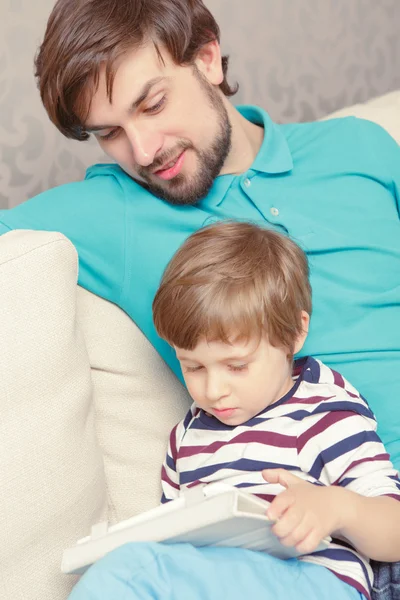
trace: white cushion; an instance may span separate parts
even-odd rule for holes
[[[76,578],[60,574],[61,552],[88,530],[92,523],[104,518],[106,513],[106,492],[102,457],[97,444],[92,403],[91,373],[82,333],[76,322],[77,258],[73,245],[59,233],[14,231],[0,237],[0,334],[1,338],[0,391],[0,598],[18,600],[59,600],[67,597]]]
[[[189,394],[132,320],[118,307],[79,287],[78,292],[79,317],[84,334],[91,364],[97,427],[99,442],[103,452],[109,499],[111,518],[115,521],[125,519],[159,504],[161,495],[161,467],[166,452],[170,430],[186,413],[190,405]]]
[[[327,116],[326,119],[341,117],[354,116],[375,122],[385,128],[392,137],[400,144],[400,90],[397,90],[371,100],[365,103],[353,105],[334,112]]]

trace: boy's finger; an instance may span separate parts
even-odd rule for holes
[[[267,482],[276,484],[277,483],[287,488],[293,485],[304,482],[304,481],[292,473],[286,470],[281,468],[276,469],[266,469],[262,471],[262,476]]]
[[[284,491],[275,497],[270,506],[267,510],[267,517],[272,520],[276,520],[280,519],[289,507],[293,504],[294,500],[294,496],[286,491]]]
[[[297,511],[295,507],[291,507],[285,511],[285,513],[278,520],[272,528],[273,533],[279,538],[282,539],[290,537],[299,526],[302,520],[302,515]],[[297,538],[297,541],[300,541],[300,538]],[[291,543],[287,545],[295,545]]]
[[[302,554],[309,554],[315,551],[320,543],[322,538],[314,531],[316,530],[311,530],[311,532],[300,542],[296,545],[296,549]]]

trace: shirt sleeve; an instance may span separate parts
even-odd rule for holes
[[[382,127],[374,122],[363,119],[356,119],[359,126],[359,131],[362,144],[372,157],[374,166],[379,167],[379,171],[381,175],[382,181],[392,193],[396,204],[398,215],[400,218],[400,146],[392,136]],[[371,167],[371,176],[373,176],[375,169]]]
[[[177,455],[177,445],[178,431],[180,431],[182,425],[180,423],[175,426],[171,432],[166,457],[162,466],[161,475],[162,496],[161,503],[165,503],[171,500],[178,498],[180,489],[179,480],[176,463]]]
[[[0,210],[0,235],[16,229],[62,232],[74,245],[79,255],[79,282],[82,286],[114,303],[119,304],[125,275],[125,195],[116,177],[107,172],[85,180],[60,186],[49,190],[8,210]]]
[[[378,496],[387,495],[400,500],[400,483],[397,472],[392,465],[389,455],[386,450],[376,431],[377,427],[375,419],[349,410],[340,410],[313,415],[307,418],[308,424],[306,429],[298,439],[298,452],[301,469],[310,474],[315,482],[319,482],[325,485],[338,485],[364,496]]]

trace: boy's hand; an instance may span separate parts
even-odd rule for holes
[[[278,522],[272,527],[273,533],[278,537],[283,545],[295,547],[300,553],[307,554],[315,551],[322,539],[341,528],[348,499],[342,497],[343,488],[330,486],[326,487],[314,485],[283,469],[266,469],[262,473],[265,480],[270,483],[278,483],[286,488],[272,502],[267,512],[267,517]]]

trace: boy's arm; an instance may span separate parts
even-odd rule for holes
[[[300,551],[306,553],[314,551],[320,541],[327,535],[344,537],[362,553],[376,560],[385,561],[400,561],[400,481],[387,453],[375,430],[377,425],[368,409],[364,415],[345,410],[311,416],[308,429],[298,438],[299,460],[302,471],[324,485],[315,485],[281,469],[269,470],[263,473],[265,479],[271,483],[279,483],[286,488],[273,502],[268,512],[268,517],[279,520],[273,530],[285,545],[294,546]]]
[[[296,547],[299,552],[306,554],[312,553],[327,535],[346,539],[361,553],[370,558],[384,562],[395,562],[400,560],[400,503],[393,498],[384,496],[374,497],[366,497],[339,486],[316,486],[283,469],[272,469],[263,471],[263,476],[268,482],[281,484],[286,490],[276,497],[267,513],[268,517],[277,521],[272,530],[279,537],[283,545]]]
[[[179,477],[176,466],[177,450],[177,434],[181,424],[175,426],[171,432],[166,456],[161,471],[161,478],[162,494],[161,503],[165,503],[171,500],[178,498],[180,488],[179,481]]]
[[[350,541],[361,553],[375,560],[386,562],[393,562],[400,561],[400,502],[392,498],[383,496],[377,497],[366,497],[344,489],[338,489],[339,492],[343,492],[341,499],[344,509],[342,513],[343,524],[340,528],[340,534]]]
[[[334,459],[326,462],[325,468],[332,485],[330,493],[338,500],[341,514],[340,534],[350,541],[360,552],[375,560],[392,562],[400,560],[400,481],[382,442],[376,432],[376,421],[358,414],[349,414],[345,421],[346,434],[338,444],[343,444],[343,450],[348,450],[340,457],[337,466]]]

